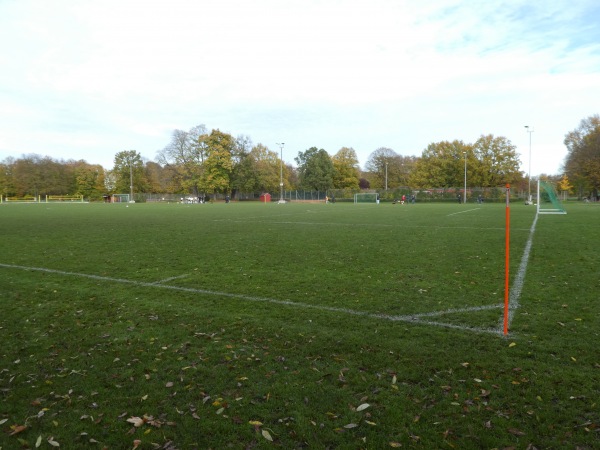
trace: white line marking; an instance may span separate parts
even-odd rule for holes
[[[475,211],[480,209],[482,208],[473,208],[475,209],[471,209],[463,211],[452,213],[447,215],[447,216],[451,216],[468,212],[473,211]]]
[[[509,292],[509,302],[508,325],[509,330],[513,319],[515,311],[519,308],[520,304],[519,301],[525,279],[529,257],[533,241],[533,236],[538,218],[538,214],[536,214],[533,221],[528,239],[525,246],[518,271]],[[503,332],[503,318],[501,318],[498,329]]]
[[[151,284],[156,285],[161,284],[174,280],[184,278],[188,276],[187,274],[183,274],[185,275],[176,276],[168,278],[151,283]]]
[[[213,219],[214,222],[248,223],[260,223],[276,225],[296,225],[319,226],[355,226],[387,228],[395,227],[396,228],[421,228],[444,229],[457,229],[480,230],[505,230],[505,227],[484,227],[462,226],[442,226],[420,225],[391,224],[369,223],[354,223],[332,222],[312,222],[280,221],[258,220],[249,221],[245,220],[221,219]],[[510,231],[529,231],[529,228],[515,228]]]
[[[481,333],[501,335],[503,333],[496,329],[473,327],[454,324],[421,320],[421,317],[428,317],[456,312],[473,311],[495,308],[497,306],[483,306],[470,308],[452,309],[436,313],[427,313],[408,315],[399,315],[395,316],[377,313],[371,313],[343,308],[309,304],[287,300],[281,300],[263,297],[257,297],[230,293],[160,284],[153,282],[145,282],[73,272],[45,268],[6,264],[0,263],[0,267],[29,271],[33,271],[85,278],[102,281],[126,284],[143,287],[150,287],[185,292],[239,299],[249,301],[260,302],[339,313],[343,313],[351,315],[398,322],[416,323]]]

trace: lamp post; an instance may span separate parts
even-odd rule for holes
[[[466,152],[463,152],[464,158],[464,194],[463,203],[465,203],[466,205],[467,191],[467,163]]]
[[[280,155],[281,153],[280,162],[280,198],[279,203],[284,203],[285,201],[283,197],[283,185],[284,187],[283,180],[283,156],[282,158],[283,148],[285,144],[285,143],[281,142],[283,143],[277,143],[277,144],[280,148]]]
[[[129,161],[130,175],[130,196],[129,203],[133,202],[133,179],[132,164],[132,160],[131,157]]]
[[[532,201],[531,194],[531,150],[532,134],[534,131],[534,129],[527,125],[526,127],[525,125],[526,130],[529,134],[529,153],[528,174],[528,195],[527,204],[531,204],[531,199]]]
[[[385,190],[387,193],[388,185],[388,163],[386,160],[385,165]]]

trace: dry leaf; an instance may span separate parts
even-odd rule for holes
[[[23,425],[15,426],[14,424],[11,428],[12,432],[8,435],[12,436],[22,432],[23,431],[27,429],[27,426]]]
[[[132,450],[135,450],[136,449],[141,445],[142,441],[138,439],[134,440],[133,443],[134,445]]]
[[[173,382],[167,382],[165,386],[168,388],[172,387],[174,384]]]
[[[402,445],[401,443],[397,442],[391,442],[389,443],[390,447],[397,448],[401,447]]]
[[[250,424],[254,426],[261,426],[263,425],[262,422],[254,420],[250,421],[249,420],[249,424]]]
[[[42,436],[40,435],[39,435],[36,441],[35,446],[37,448],[39,448],[41,444],[42,440]]]
[[[264,438],[272,442],[273,440],[273,439],[270,434],[267,430],[261,430],[261,433]]]
[[[139,427],[143,425],[145,420],[139,417],[129,417],[131,418],[127,419],[127,422],[132,423],[135,427]]]
[[[358,425],[354,423],[352,423],[345,425],[344,428],[349,429],[355,428],[359,426]]]
[[[358,412],[362,411],[370,407],[370,404],[366,403],[364,403],[360,405],[356,408],[357,413]]]
[[[60,444],[56,441],[55,441],[53,437],[49,437],[47,441],[51,446],[56,447],[60,447]]]

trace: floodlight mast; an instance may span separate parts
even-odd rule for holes
[[[467,199],[467,156],[466,152],[463,152],[464,158],[464,199],[463,203],[465,203],[466,205]]]
[[[527,132],[529,133],[529,164],[528,171],[528,200],[527,204],[531,204],[532,202],[531,191],[531,156],[532,138],[532,134],[535,130],[528,125],[525,126]]]
[[[284,184],[283,183],[283,155],[282,157],[283,152],[283,148],[285,144],[285,143],[281,142],[283,143],[276,143],[280,148],[280,196],[279,203],[285,203],[285,201],[283,197],[283,188]]]
[[[129,203],[133,202],[133,177],[132,164],[132,160],[131,157],[129,161],[130,175],[130,196]]]

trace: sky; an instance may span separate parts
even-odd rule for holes
[[[156,160],[157,152],[167,146],[175,129],[188,130],[199,124],[237,136],[244,135],[282,155],[285,162],[293,164],[297,154],[312,147],[323,148],[333,155],[342,147],[354,148],[362,168],[374,150],[385,146],[404,156],[419,156],[430,143],[457,140],[472,144],[482,135],[503,136],[516,146],[524,174],[559,174],[567,152],[563,142],[566,133],[577,128],[582,120],[600,112],[600,8],[598,0],[493,1],[479,0],[0,0],[0,161],[34,153],[60,160],[82,160],[112,169],[115,153],[133,149],[149,160]]]

